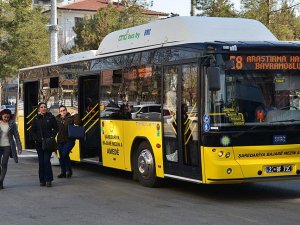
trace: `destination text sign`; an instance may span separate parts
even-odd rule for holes
[[[234,61],[234,67],[230,69],[237,70],[300,70],[300,55],[293,55],[289,56],[285,55],[232,55],[231,54],[230,59]]]

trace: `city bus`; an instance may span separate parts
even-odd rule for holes
[[[25,68],[19,71],[18,123],[24,149],[34,149],[34,143],[30,134],[31,124],[37,113],[38,102],[46,102],[50,112],[57,116],[60,104],[67,106],[70,114],[79,114],[85,131],[85,138],[77,141],[70,155],[72,161],[94,163],[106,167],[129,171],[142,185],[150,187],[156,186],[164,178],[170,178],[197,183],[210,184],[236,183],[296,179],[300,177],[300,44],[293,42],[281,42],[263,25],[255,20],[235,18],[183,17],[173,17],[110,33],[102,41],[98,49],[64,56],[56,63]]]

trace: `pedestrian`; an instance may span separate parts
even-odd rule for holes
[[[12,118],[12,114],[10,110],[9,109],[5,109],[1,111],[0,116],[0,175],[0,189],[3,189],[3,184],[4,180],[7,170],[8,162],[10,155],[13,157],[16,163],[18,162],[18,158],[17,151],[18,149],[18,154],[22,154],[22,147],[18,130],[16,124]]]
[[[71,165],[71,161],[69,155],[75,144],[75,139],[70,139],[68,135],[68,126],[71,125],[80,125],[81,122],[79,117],[78,114],[72,115],[68,112],[66,106],[62,105],[59,108],[59,113],[56,117],[59,129],[57,137],[58,149],[60,158],[59,158],[61,169],[61,173],[56,177],[61,178],[71,178],[73,173]]]
[[[35,140],[35,145],[38,156],[39,162],[39,176],[40,186],[45,186],[50,187],[52,186],[53,176],[52,168],[50,160],[53,151],[48,150],[43,144],[43,140],[50,139],[54,140],[57,134],[58,130],[58,126],[55,117],[48,111],[47,106],[44,102],[38,103],[38,114],[32,123],[31,132],[34,142]]]

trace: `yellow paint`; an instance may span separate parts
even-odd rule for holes
[[[296,175],[296,170],[300,170],[300,144],[293,145],[281,145],[259,146],[212,147],[201,147],[200,151],[202,163],[202,173],[203,183],[211,184],[224,183],[237,183],[244,182],[243,179],[252,178],[257,178],[281,176]],[[102,120],[101,125],[101,141],[103,166],[125,170],[132,171],[133,167],[131,163],[131,154],[133,141],[137,138],[144,138],[148,140],[152,148],[156,164],[156,172],[158,177],[164,177],[163,155],[162,144],[162,131],[160,122],[135,121]],[[293,172],[271,173],[266,173],[266,166],[271,166],[274,165],[293,165]],[[79,142],[77,139],[75,145],[70,154],[71,161],[80,161],[80,153]],[[18,116],[18,127],[23,147],[25,146],[24,137],[24,117]],[[227,168],[232,168],[232,174],[227,174]],[[221,157],[217,156],[220,152],[224,152]],[[225,157],[226,153],[230,154],[229,158]],[[258,171],[262,171],[262,175],[258,175]],[[161,147],[157,148],[158,143]],[[156,129],[159,124],[159,130]],[[269,180],[277,180],[275,178]]]
[[[245,177],[258,177],[257,172],[259,170],[263,171],[262,176],[279,176],[292,175],[296,175],[296,170],[300,168],[300,144],[295,144],[293,145],[285,145],[263,146],[236,147],[234,147],[236,161],[241,165],[241,168]],[[290,173],[265,173],[265,166],[271,166],[273,165],[294,165],[293,171]]]
[[[30,118],[32,114],[36,112],[37,110],[37,108],[35,108],[27,117],[26,115],[26,119]]]
[[[103,165],[109,167],[121,169],[126,169],[124,165],[124,159],[125,161],[124,154],[124,129],[123,131],[124,125],[123,127],[124,123],[123,121],[116,121],[108,120],[101,123],[105,125],[104,126],[100,128],[104,131],[101,134],[102,157],[103,161]]]
[[[24,125],[24,117],[22,116],[18,116],[17,120],[18,122],[18,130],[20,135],[20,139],[22,144],[22,148],[25,149],[25,140]]]
[[[129,171],[132,171],[133,167],[131,164],[131,151],[133,143],[136,138],[144,138],[148,140],[152,148],[156,164],[156,172],[158,177],[164,177],[163,168],[163,160],[162,147],[157,148],[155,144],[159,144],[162,146],[162,137],[161,122],[134,121],[126,121],[106,120],[102,120],[101,125],[101,140],[103,164],[104,166],[121,169]],[[159,126],[159,130],[157,130],[157,126]]]
[[[282,176],[296,175],[296,170],[300,170],[300,147],[299,143],[294,145],[281,145],[259,146],[247,146],[225,147],[202,147],[201,150],[202,161],[203,183],[230,183],[243,182],[242,179],[253,178],[258,178]],[[266,173],[266,166],[271,166],[274,165],[293,165],[293,172],[270,173]],[[227,168],[232,168],[232,174],[227,174]],[[226,158],[225,156],[227,152],[230,153],[230,157]],[[219,158],[218,154],[223,151],[223,155]],[[263,171],[261,175],[258,175],[259,171]],[[229,180],[231,179],[237,179],[235,180]],[[221,180],[223,181],[216,181]]]
[[[80,161],[80,149],[79,140],[76,140],[75,144],[73,148],[70,153],[70,159],[74,161]]]
[[[203,182],[206,183],[212,183],[214,182],[209,179],[225,179],[242,178],[243,176],[241,169],[238,163],[235,161],[232,147],[202,147],[202,155],[201,153],[202,158],[203,178]],[[229,176],[226,172],[228,168],[232,168],[233,172]],[[229,158],[225,158],[225,154],[229,152],[230,153],[230,157]],[[223,151],[223,156],[219,158],[218,154]],[[213,149],[215,149],[215,152],[213,152]]]

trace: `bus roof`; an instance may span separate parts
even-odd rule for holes
[[[279,41],[263,24],[258,21],[250,19],[234,18],[206,17],[173,17],[162,20],[155,21],[150,23],[121,30],[110,33],[104,38],[99,47],[96,55],[100,55],[134,49],[150,47],[167,46],[176,44],[197,43],[206,42],[225,41]]]
[[[90,51],[86,51],[72,54],[65,55],[59,58],[57,62],[55,63],[44,64],[31,67],[24,68],[20,69],[21,72],[27,70],[39,68],[43,67],[52,66],[68,63],[74,62],[91,59],[95,57],[97,50],[88,50]]]
[[[63,56],[58,59],[58,63],[65,63],[70,62],[76,60],[86,60],[92,58],[94,58],[96,54],[96,50],[88,50],[90,51],[86,51],[72,54],[66,55]]]
[[[234,18],[208,17],[181,17],[179,16],[156,21],[150,23],[121,30],[110,33],[104,38],[99,47],[98,50],[93,50],[67,55],[60,57],[57,63],[52,63],[34,66],[20,69],[21,73],[23,71],[39,68],[64,64],[69,63],[106,56],[110,54],[113,55],[126,51],[131,52],[138,51],[142,49],[151,49],[164,46],[169,46],[193,43],[218,42],[253,42],[285,43],[289,42],[279,42],[277,38],[260,22],[252,19]],[[289,43],[298,46],[297,41]]]

